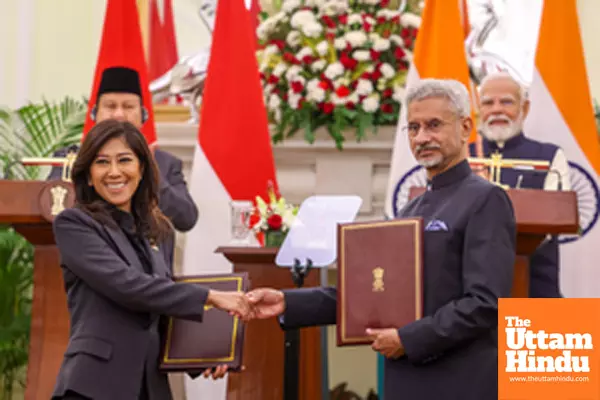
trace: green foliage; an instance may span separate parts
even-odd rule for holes
[[[24,167],[17,162],[24,157],[49,157],[57,150],[80,142],[87,109],[87,103],[86,99],[76,100],[68,97],[57,103],[51,103],[45,100],[39,104],[28,104],[14,111],[6,109],[0,110],[0,142],[2,150],[0,154],[0,161],[4,169],[8,169],[9,176],[18,179],[39,179],[40,167]]]
[[[16,384],[24,385],[26,383],[22,380],[23,372],[28,360],[28,353],[31,305],[31,291],[33,272],[33,247],[21,236],[8,226],[0,226],[0,390],[0,399],[10,399]]]

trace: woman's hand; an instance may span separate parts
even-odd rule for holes
[[[243,319],[246,319],[250,312],[250,305],[244,293],[229,291],[222,291],[210,290],[208,296],[206,303],[207,306],[211,306],[228,312],[232,315],[238,316]]]

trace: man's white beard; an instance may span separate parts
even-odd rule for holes
[[[516,121],[511,120],[505,115],[498,116],[490,116],[487,121],[480,125],[481,133],[489,140],[501,144],[505,143],[506,141],[515,136],[522,130],[522,119],[520,114]],[[504,126],[494,126],[490,124],[496,121],[502,121],[507,122],[508,125]]]

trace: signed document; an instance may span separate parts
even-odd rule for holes
[[[199,372],[221,365],[227,365],[229,370],[236,371],[241,369],[244,338],[244,324],[239,318],[231,316],[226,312],[209,306],[205,306],[203,322],[190,321],[174,318],[168,318],[162,333],[163,345],[159,369],[164,372]],[[214,290],[246,292],[248,290],[249,282],[247,274],[243,273],[177,277],[175,281],[195,283]]]
[[[338,225],[337,248],[338,275],[337,290],[337,346],[365,345],[372,343],[364,332],[368,328],[399,328],[422,317],[423,233],[423,222],[421,218],[405,218],[386,221],[355,222]]]

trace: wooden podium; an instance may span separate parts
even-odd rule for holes
[[[276,319],[250,321],[246,327],[243,361],[246,371],[229,374],[227,400],[245,400],[282,399],[284,391],[284,332],[280,327]],[[224,255],[234,265],[234,272],[248,272],[250,279],[250,288],[268,287],[278,289],[294,288],[290,269],[278,267],[275,263],[277,248],[220,247],[215,251]],[[321,337],[319,327],[300,329],[299,395],[298,400],[316,400],[322,398]],[[304,287],[320,286],[319,272],[316,268],[308,274],[304,283]]]
[[[61,181],[16,181],[0,180],[0,223],[9,224],[34,246],[34,261],[33,294],[29,354],[25,400],[50,399],[57,375],[68,343],[69,331],[69,317],[62,275],[59,265],[59,255],[55,245],[51,222],[54,215],[63,208],[73,204],[74,196],[71,185]]]
[[[517,247],[512,297],[529,297],[529,260],[531,255],[548,235],[569,234],[577,234],[579,229],[579,222],[577,197],[575,191],[550,191],[531,189],[508,189],[507,193],[512,201],[517,225]],[[414,187],[410,189],[409,200],[425,192],[424,187]]]

